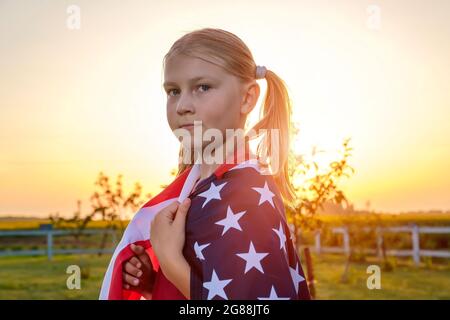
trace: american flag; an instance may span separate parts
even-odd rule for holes
[[[224,164],[217,169],[214,174],[194,185],[199,176],[199,165],[195,164],[181,175],[159,195],[149,201],[135,216],[128,226],[121,241],[116,249],[105,276],[100,296],[101,299],[137,299],[141,298],[137,292],[122,289],[122,264],[134,254],[128,246],[133,243],[145,246],[153,263],[156,275],[152,299],[185,299],[181,292],[166,279],[160,269],[156,257],[151,248],[149,229],[151,220],[164,207],[177,200],[181,202],[187,197],[191,197],[191,205],[187,215],[185,244],[183,254],[191,267],[190,300],[268,300],[311,299],[300,261],[296,251],[286,219],[282,198],[276,186],[272,175],[263,174],[257,160],[253,159],[236,164]]]
[[[191,267],[191,299],[228,299],[232,300],[249,299],[253,300],[282,299],[309,299],[309,293],[302,268],[292,240],[286,219],[282,199],[271,175],[263,175],[256,161],[251,160],[233,168],[220,177],[213,175],[201,182],[190,196],[192,200],[186,223],[186,244],[183,252]]]

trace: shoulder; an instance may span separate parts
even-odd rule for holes
[[[215,184],[225,184],[223,189],[223,197],[227,199],[236,206],[243,210],[249,210],[259,212],[276,212],[284,217],[285,213],[284,206],[280,192],[272,174],[263,167],[255,160],[249,160],[235,167],[224,174],[222,179],[217,180]]]
[[[188,216],[193,220],[217,219],[226,217],[229,213],[234,215],[238,212],[245,212],[245,218],[242,220],[257,221],[261,224],[265,222],[271,224],[275,221],[285,220],[285,214],[284,205],[280,193],[272,175],[261,169],[261,166],[251,160],[240,164],[223,174],[221,178],[211,179],[196,191],[192,196],[192,202],[190,212]]]

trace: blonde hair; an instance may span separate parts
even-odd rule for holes
[[[262,129],[267,129],[268,136],[259,143],[257,149],[257,157],[265,150],[269,159],[273,159],[274,151],[279,151],[279,170],[273,176],[285,204],[291,205],[294,198],[294,189],[289,177],[288,162],[291,128],[291,103],[286,86],[282,79],[272,71],[267,69],[265,77],[267,84],[267,88],[259,120],[250,130],[254,130],[258,133]],[[203,28],[185,34],[175,42],[164,57],[163,69],[169,59],[180,54],[201,59],[224,68],[227,72],[237,77],[244,83],[255,79],[256,65],[250,50],[241,39],[232,33],[221,29],[209,28]],[[270,133],[272,129],[279,129],[279,150],[274,150]],[[191,166],[180,161],[177,176]],[[179,156],[183,157],[183,149],[181,145]]]

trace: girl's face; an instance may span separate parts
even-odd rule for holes
[[[231,129],[244,128],[246,115],[256,104],[259,94],[259,85],[254,81],[248,84],[241,83],[238,78],[228,73],[222,68],[204,60],[183,55],[179,55],[168,60],[164,72],[164,89],[167,94],[167,116],[170,129],[175,130],[189,124],[193,125],[194,121],[202,120],[202,131],[212,128],[219,129],[225,138],[225,129]],[[184,127],[187,129],[193,131],[193,127]]]

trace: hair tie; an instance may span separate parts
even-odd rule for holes
[[[261,79],[265,78],[265,77],[267,70],[265,66],[256,66],[256,79]]]

